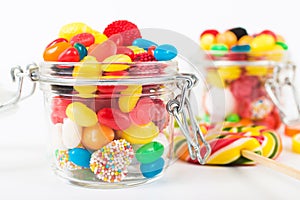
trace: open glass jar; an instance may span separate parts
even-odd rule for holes
[[[16,98],[8,104],[15,103],[20,99],[24,77],[29,76],[33,83],[33,92],[38,81],[43,92],[50,137],[50,155],[52,167],[55,173],[72,183],[86,187],[101,188],[121,188],[140,184],[155,180],[161,176],[173,161],[174,118],[180,126],[183,133],[187,139],[191,156],[203,164],[210,153],[210,147],[206,142],[203,135],[196,122],[189,100],[190,91],[198,82],[196,75],[179,73],[177,61],[138,62],[128,63],[103,63],[87,61],[88,62],[43,62],[38,65],[29,65],[25,71],[17,67],[12,69],[14,79],[19,81],[19,92]],[[205,155],[200,154],[200,144],[205,146],[207,150]],[[190,131],[190,123],[193,127],[193,132]],[[122,68],[122,72],[114,70]],[[186,119],[190,120],[189,126]]]
[[[267,81],[277,75],[276,74],[277,69],[284,69],[288,64],[288,55],[286,51],[281,50],[281,51],[257,52],[231,52],[213,51],[207,52],[207,58],[213,60],[213,65],[208,65],[206,68],[206,80],[210,86],[204,98],[203,102],[206,112],[215,122],[238,123],[241,125],[247,125],[251,124],[258,125],[263,125],[275,130],[281,127],[282,124],[278,110],[270,98],[265,87]],[[221,95],[225,96],[225,102],[218,101],[212,102],[211,100],[211,96],[219,96]]]

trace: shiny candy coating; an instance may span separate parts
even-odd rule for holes
[[[67,49],[71,47],[71,44],[67,42],[63,41],[56,43],[46,48],[43,54],[43,57],[45,61],[58,61],[58,59],[61,53],[65,51]]]
[[[130,119],[127,113],[124,113],[117,109],[113,108],[104,108],[100,110],[99,110],[97,114],[99,122],[113,129],[114,130],[124,130],[130,127],[131,123]]]
[[[164,152],[164,147],[161,143],[157,142],[151,142],[142,146],[137,150],[135,154],[136,158],[139,162],[144,164],[153,162],[162,156]]]
[[[88,51],[87,50],[85,46],[80,43],[75,43],[74,42],[73,47],[76,48],[79,54],[80,60],[81,60],[86,56],[87,56]]]
[[[216,41],[215,35],[207,33],[203,35],[202,35],[200,39],[200,47],[204,50],[210,50],[212,45],[217,42]]]
[[[66,38],[68,40],[69,40],[74,36],[81,33],[88,32],[93,32],[93,29],[86,24],[81,22],[76,22],[72,23],[66,24],[64,26],[63,25],[59,31],[59,37]]]
[[[66,110],[66,115],[73,121],[80,126],[85,127],[87,127],[95,125],[98,121],[98,120],[97,116],[95,112],[89,108],[84,104],[80,102],[74,102],[70,104],[69,104]]]
[[[134,54],[133,50],[132,50],[129,48],[125,46],[119,46],[118,45],[116,54],[124,54],[130,57],[132,61],[134,58]]]
[[[176,57],[178,53],[176,48],[173,46],[169,44],[164,44],[157,46],[154,51],[154,56],[157,61],[167,61],[172,59]]]
[[[114,138],[114,131],[110,128],[104,125],[97,123],[96,125],[89,127],[87,127],[83,128],[82,139],[81,141],[84,147],[90,150],[97,150],[101,148],[111,142]]]
[[[97,59],[98,62],[101,62],[105,60],[106,58],[116,54],[117,50],[117,46],[116,45],[113,41],[109,40],[107,40],[103,42],[103,43],[95,45],[92,49],[91,51],[89,48],[88,53],[88,55],[93,56]]]
[[[140,97],[142,93],[142,85],[129,85],[125,90],[121,91],[121,95],[123,95],[120,97],[118,102],[120,110],[125,113],[128,113],[133,110]]]
[[[228,46],[228,48],[230,48],[236,44],[237,42],[237,36],[231,31],[226,31],[223,33],[219,33],[216,37],[216,42],[220,44],[224,44]]]
[[[232,47],[231,50],[233,52],[249,52],[251,49],[250,45],[236,45]]]
[[[131,58],[129,56],[122,54],[116,54],[118,55],[113,55],[104,59],[103,63],[121,63],[119,64],[108,64],[102,65],[102,70],[105,72],[109,72],[122,71],[127,69],[131,66],[127,64],[120,64],[123,63],[129,63],[131,62]]]
[[[78,166],[86,168],[89,168],[89,165],[91,154],[88,150],[81,148],[73,148],[75,149],[70,149],[68,150],[69,158],[70,161]]]
[[[67,118],[65,118],[63,123],[62,126],[62,142],[66,148],[70,148],[69,149],[77,147],[80,143],[82,136],[82,128],[75,123],[71,120]]]
[[[73,45],[76,43],[79,43],[85,46],[85,47],[89,47],[90,45],[94,44],[95,40],[94,35],[90,33],[80,33],[74,36],[70,39],[70,44]]]
[[[275,43],[275,40],[273,36],[265,34],[261,34],[263,35],[259,35],[252,40],[250,44],[251,48],[251,51],[256,52],[271,51]]]
[[[149,47],[154,46],[158,46],[157,44],[149,40],[147,40],[142,38],[139,38],[135,39],[132,43],[133,46],[137,46],[146,50],[147,51]]]
[[[46,50],[49,46],[50,47],[56,44],[61,42],[65,42],[68,43],[68,40],[64,38],[58,38],[54,40],[46,46]]]
[[[80,61],[80,57],[79,53],[76,48],[72,47],[70,47],[66,49],[58,56],[58,60],[56,61],[63,62],[76,62]]]
[[[140,165],[140,169],[144,177],[148,178],[152,178],[161,173],[164,167],[165,163],[164,159],[162,158],[160,158],[150,163]]]
[[[158,136],[159,132],[159,130],[157,126],[152,122],[148,123],[148,124],[140,126],[133,124],[128,128],[125,130],[121,131],[118,133],[121,137],[125,139],[132,144],[145,144],[151,142],[154,138]]]

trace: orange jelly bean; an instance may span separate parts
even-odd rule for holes
[[[72,45],[70,43],[66,42],[63,41],[50,46],[46,48],[43,54],[43,57],[45,61],[58,61],[58,58],[61,53],[70,47],[72,47]]]

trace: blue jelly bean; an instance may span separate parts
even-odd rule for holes
[[[75,149],[70,149],[68,152],[69,156],[69,160],[75,164],[82,167],[89,168],[90,158],[91,158],[91,154],[88,150],[81,148],[73,148]]]
[[[251,48],[250,45],[235,45],[237,46],[233,46],[231,49],[232,52],[249,52]]]
[[[88,52],[85,46],[80,43],[74,43],[73,47],[76,48],[79,53],[80,57],[80,61],[81,60],[86,56],[87,56]]]
[[[168,44],[165,44],[157,46],[155,50],[154,51],[154,56],[156,60],[161,61],[167,61],[172,59],[176,57],[178,53],[177,49],[173,46]]]
[[[160,158],[153,162],[145,164],[141,164],[140,166],[140,170],[141,170],[143,176],[147,178],[150,178],[154,177],[160,173],[161,173],[164,167],[164,163],[165,163],[163,159],[163,158],[160,157]]]
[[[146,50],[148,50],[149,47],[154,46],[158,46],[157,44],[149,40],[147,40],[142,38],[138,38],[134,40],[132,44],[133,46],[137,46]]]

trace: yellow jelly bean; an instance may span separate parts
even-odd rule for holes
[[[118,101],[119,107],[122,112],[127,113],[133,110],[140,97],[142,93],[142,86],[140,85],[129,85],[125,90],[121,91],[121,96]]]
[[[252,40],[250,44],[252,53],[253,52],[264,52],[269,51],[273,49],[275,44],[275,40],[273,36],[265,34],[263,34],[256,37]]]
[[[138,125],[132,124],[129,128],[125,129],[127,130],[119,131],[118,135],[119,135],[126,140],[132,144],[145,144],[151,142],[154,138],[158,136],[159,132],[159,128],[152,122],[149,122],[148,124],[140,126]]]
[[[211,46],[216,42],[216,39],[214,35],[212,34],[206,33],[208,34],[203,34],[205,35],[201,36],[200,41],[200,47],[204,50],[210,50]]]
[[[103,61],[105,63],[129,63],[131,62],[131,58],[128,56],[124,54],[116,54],[118,55],[114,55],[110,56]],[[127,69],[131,66],[127,64],[104,64],[106,65],[102,65],[102,70],[106,72],[109,72],[122,71]]]
[[[137,46],[127,46],[127,48],[131,49],[134,53],[135,54],[143,53],[147,51],[146,50]]]
[[[90,27],[84,23],[80,22],[73,22],[75,23],[70,23],[63,26],[61,28],[58,35],[63,38],[67,39],[69,41],[74,36],[80,33],[88,32],[91,33],[93,31],[91,27]]]
[[[66,113],[67,117],[73,121],[80,126],[85,127],[89,127],[94,125],[99,121],[95,112],[89,108],[84,104],[80,102],[73,102],[67,106]]]
[[[258,76],[265,76],[271,72],[268,69],[270,68],[267,66],[246,66],[247,75]]]
[[[91,56],[87,56],[82,59],[80,63],[80,64],[75,66],[73,70],[73,77],[82,78],[99,78],[99,77],[101,74],[101,66],[98,62],[95,57]]]
[[[78,93],[79,91],[79,93],[84,95],[85,94],[90,94],[96,92],[97,90],[97,86],[95,85],[79,86],[75,85],[74,88]],[[87,95],[89,96],[91,95]]]
[[[240,77],[241,71],[241,70],[239,66],[223,66],[225,67],[220,67],[218,68],[218,72],[220,76],[223,80],[234,80]]]
[[[100,31],[93,30],[91,33],[91,35],[92,33],[95,39],[94,43],[96,44],[100,44],[108,39],[106,35],[102,33],[98,32]]]
[[[238,45],[249,45],[253,39],[253,37],[248,35],[245,35],[241,37],[238,41]]]

